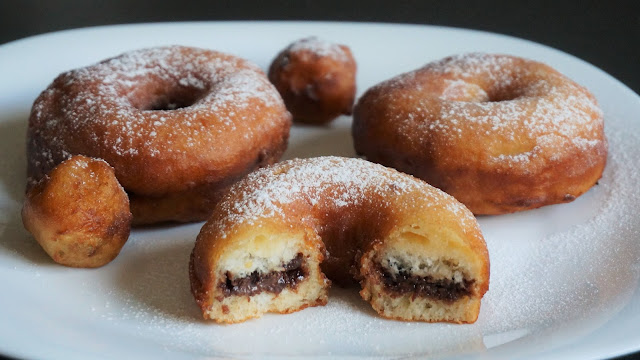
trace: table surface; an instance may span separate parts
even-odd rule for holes
[[[16,2],[0,1],[0,44],[37,34],[66,29],[100,25],[176,21],[252,20],[299,20],[354,21],[427,24],[482,30],[509,35],[530,40],[556,48],[585,60],[607,72],[640,94],[640,2],[633,1],[566,2],[552,1],[525,2],[509,1],[422,1],[407,0],[395,2],[380,0],[356,1],[333,0],[313,1],[254,0],[240,1],[218,0],[181,2],[165,0],[137,1],[116,0],[95,2],[81,0],[43,1],[26,0]],[[640,359],[639,352],[618,359]]]

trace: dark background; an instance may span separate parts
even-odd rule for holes
[[[0,44],[31,35],[64,29],[99,25],[148,22],[203,20],[321,20],[408,23],[440,25],[490,31],[520,37],[554,47],[590,62],[617,78],[636,92],[640,94],[640,1],[526,1],[387,1],[377,0],[359,1],[329,0],[253,1],[208,0],[204,1],[172,0],[140,1],[115,0],[109,1],[64,0],[50,1],[15,1],[1,0],[0,5]]]
[[[0,0],[0,44],[32,35],[59,30],[99,25],[150,22],[204,20],[316,20],[406,23],[440,25],[489,31],[523,38],[554,47],[588,61],[612,75],[636,92],[640,92],[640,1],[518,1],[384,1],[380,0],[358,1],[325,0],[321,1],[218,1],[214,0],[200,1],[172,0],[140,1],[136,2],[123,0],[101,1],[68,0],[54,1],[14,1]],[[620,359],[640,359],[637,353]]]

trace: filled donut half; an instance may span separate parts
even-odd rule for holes
[[[333,157],[322,158],[286,161],[252,173],[235,185],[218,205],[198,236],[190,261],[190,276],[192,292],[205,317],[221,323],[240,322],[269,312],[288,313],[327,303],[327,293],[332,281],[341,284],[360,283],[362,296],[384,318],[438,322],[472,323],[477,320],[481,299],[489,286],[489,260],[485,242],[475,219],[466,207],[447,194],[411,176],[364,160]]]

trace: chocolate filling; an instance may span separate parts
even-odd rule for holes
[[[244,295],[253,296],[265,291],[278,294],[286,287],[295,289],[300,282],[303,281],[307,274],[307,269],[303,266],[304,258],[302,253],[298,253],[296,257],[286,264],[283,264],[284,270],[280,271],[274,271],[262,274],[255,271],[245,277],[239,278],[234,278],[230,272],[226,272],[226,280],[219,285],[225,296],[240,295]]]
[[[430,276],[420,277],[422,276],[411,275],[405,271],[401,271],[395,276],[388,272],[385,268],[378,264],[377,271],[381,280],[387,290],[391,292],[392,297],[401,296],[410,293],[415,297],[428,297],[437,300],[449,302],[454,302],[464,296],[471,295],[471,288],[474,280],[463,279],[463,282],[456,282],[451,279],[435,279]]]

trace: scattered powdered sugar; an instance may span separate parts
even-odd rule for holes
[[[391,204],[390,208],[410,205],[393,200],[395,195],[408,194],[415,194],[415,203],[431,206],[440,206],[456,214],[463,221],[470,222],[475,220],[465,207],[448,195],[409,175],[360,159],[328,156],[308,159],[297,159],[282,162],[271,167],[255,171],[231,189],[232,196],[222,201],[217,210],[225,215],[225,221],[212,224],[212,229],[216,229],[223,238],[227,236],[227,227],[245,223],[251,224],[265,217],[288,217],[287,205],[301,199],[312,205],[322,202],[329,208],[340,208],[349,205],[357,205],[369,199],[373,194],[377,194],[382,200]]]
[[[637,243],[640,233],[636,214],[633,210],[640,201],[640,194],[637,190],[634,163],[640,155],[640,138],[617,129],[608,133],[612,146],[606,170],[598,185],[573,203],[533,211],[519,217],[549,214],[544,225],[547,229],[521,227],[523,231],[533,231],[535,240],[530,240],[531,235],[506,239],[492,238],[492,233],[502,231],[491,224],[483,224],[491,259],[491,285],[484,302],[484,307],[479,324],[490,332],[503,332],[525,327],[531,334],[542,328],[554,331],[581,334],[589,333],[607,321],[625,305],[637,287],[640,276],[640,249]],[[593,215],[580,222],[564,223],[559,220],[577,216],[570,213],[584,213],[587,208]],[[550,213],[557,208],[557,217]],[[518,220],[506,218],[505,222]]]
[[[285,52],[295,53],[300,51],[311,52],[321,57],[330,57],[338,61],[350,61],[350,57],[340,45],[323,40],[316,37],[308,37],[294,42],[285,49]]]
[[[447,85],[444,90],[441,96],[444,99],[453,99],[462,98],[480,102],[485,101],[489,101],[489,97],[487,93],[479,86],[475,84],[471,84],[463,80],[459,79],[453,80],[445,80]]]
[[[514,64],[514,59],[513,57],[481,53],[469,53],[451,56],[427,65],[430,69],[436,73],[451,75],[453,78],[464,79],[469,79],[479,75],[486,76],[490,82],[497,83],[500,85],[508,85],[512,79],[504,76],[506,70],[510,69]]]
[[[381,319],[358,295],[356,289],[333,289],[327,306],[308,309],[288,315],[269,315],[240,324],[225,326],[203,321],[189,290],[187,271],[188,257],[201,224],[194,224],[172,229],[137,229],[117,259],[101,269],[84,270],[55,267],[33,240],[27,239],[18,216],[4,232],[5,249],[20,249],[1,253],[6,272],[22,281],[19,286],[9,282],[9,288],[28,299],[47,286],[52,296],[47,303],[55,320],[58,315],[74,329],[84,326],[89,337],[98,329],[107,329],[104,343],[135,344],[154,349],[209,356],[281,358],[285,356],[346,356],[363,355],[381,358],[405,356],[480,354],[491,356],[491,347],[521,338],[511,348],[557,346],[597,330],[624,307],[637,288],[640,277],[640,249],[636,241],[640,238],[636,209],[640,199],[637,187],[637,160],[640,156],[640,139],[607,111],[608,136],[610,141],[609,160],[601,183],[573,203],[550,206],[518,214],[480,218],[491,258],[491,285],[483,301],[479,321],[472,325],[409,323]],[[323,169],[312,172],[319,183],[336,167],[351,175],[344,187],[357,187],[362,183],[378,186],[377,178],[349,161],[345,162],[352,172],[328,161]],[[249,206],[257,210],[280,206],[259,195]],[[290,177],[289,181],[300,191],[313,181]],[[597,139],[571,138],[580,146],[591,146]],[[412,182],[394,181],[400,190],[413,188]],[[286,191],[271,190],[286,202]],[[316,203],[320,200],[309,196],[309,201]],[[349,198],[335,198],[336,204]],[[508,340],[496,342],[503,334]],[[167,121],[159,118],[157,126]]]
[[[193,242],[183,238],[162,240],[155,233],[138,240],[126,253],[123,264],[118,264],[125,290],[118,298],[113,299],[103,318],[125,329],[124,323],[138,329],[136,336],[162,342],[168,349],[229,356],[268,354],[274,358],[287,355],[306,356],[360,354],[365,353],[369,356],[390,357],[401,355],[450,354],[484,352],[494,346],[520,338],[524,341],[537,341],[540,331],[578,336],[591,332],[620,310],[637,285],[640,272],[638,265],[639,251],[636,241],[640,235],[633,209],[640,200],[640,193],[635,191],[634,160],[640,157],[640,140],[618,129],[608,133],[612,144],[610,161],[600,185],[574,202],[511,215],[480,218],[491,258],[491,280],[489,292],[484,297],[478,323],[470,325],[410,323],[381,319],[358,295],[356,289],[332,289],[328,306],[307,309],[288,315],[269,315],[239,324],[223,326],[201,321],[199,311],[189,293],[186,263]],[[347,172],[337,176],[352,186],[370,182],[375,187],[379,176],[360,168],[360,160],[327,159],[313,171],[302,165],[287,178],[298,191],[303,191],[312,180],[296,180],[293,174],[311,173],[318,183],[331,176],[322,172]],[[255,193],[254,206],[267,207],[278,206]],[[287,191],[274,188],[268,190],[286,202]],[[583,212],[586,207],[590,211],[568,221],[569,214]],[[413,187],[412,181],[396,181],[399,186]],[[242,343],[252,338],[252,349],[246,349]],[[355,169],[350,176],[344,166]],[[190,230],[195,239],[197,225]],[[283,187],[282,178],[274,183]],[[131,252],[138,255],[127,258]]]
[[[61,74],[48,89],[43,92],[34,105],[30,122],[30,140],[37,150],[28,155],[34,165],[51,167],[65,157],[64,152],[73,153],[84,152],[88,155],[104,158],[111,163],[113,159],[134,158],[147,159],[161,156],[180,162],[193,151],[198,151],[201,157],[219,150],[224,141],[235,134],[242,136],[249,142],[275,126],[280,126],[287,121],[286,110],[277,92],[258,67],[242,59],[213,51],[175,46],[132,51],[91,66],[74,70]],[[172,103],[172,93],[190,94],[186,104]],[[165,102],[166,109],[145,109],[158,101]],[[262,111],[270,107],[278,108],[281,117],[275,120],[273,113]]]
[[[487,241],[491,262],[490,288],[483,300],[479,320],[473,325],[435,324],[393,321],[380,318],[354,289],[332,288],[327,306],[306,309],[289,315],[271,315],[234,325],[219,325],[203,319],[189,289],[188,259],[201,224],[191,224],[173,228],[136,229],[120,255],[110,264],[97,270],[68,269],[53,265],[33,239],[27,239],[18,217],[5,234],[6,246],[19,252],[2,252],[6,273],[20,275],[21,287],[9,287],[18,291],[30,283],[34,294],[49,285],[53,298],[47,305],[73,328],[86,324],[87,333],[92,334],[99,328],[109,331],[105,341],[124,343],[131,341],[144,348],[212,356],[278,358],[286,356],[347,356],[355,354],[381,358],[434,355],[441,356],[469,353],[492,354],[491,347],[519,339],[514,347],[529,345],[537,349],[555,335],[553,344],[560,344],[568,338],[577,339],[596,330],[623,308],[637,288],[640,275],[640,249],[637,243],[640,233],[635,209],[640,200],[636,184],[640,139],[607,114],[610,158],[603,178],[597,186],[573,202],[510,215],[481,217],[479,221]],[[370,179],[355,177],[352,182],[375,181],[375,177]],[[369,175],[355,170],[354,174]],[[251,348],[245,345],[250,338]]]
[[[110,169],[111,168],[106,162],[101,159],[96,159],[77,156],[76,157],[72,157],[64,163],[69,168],[65,171],[64,175],[72,177],[76,182],[80,184],[84,184],[88,182],[93,182],[97,181],[98,176],[95,171],[89,168],[89,162],[96,163],[101,163],[105,165]],[[118,186],[120,184],[115,184]]]
[[[603,117],[594,97],[585,89],[542,64],[509,56],[478,53],[452,56],[430,64],[418,70],[399,76],[376,86],[388,89],[381,97],[399,97],[402,101],[397,102],[403,109],[391,107],[389,120],[397,123],[398,135],[404,138],[416,138],[421,142],[435,138],[442,139],[441,143],[454,145],[470,141],[486,144],[498,143],[497,148],[476,146],[474,151],[486,153],[487,161],[516,166],[529,166],[531,161],[538,157],[553,158],[565,153],[591,151],[604,147],[600,136],[603,126]],[[512,153],[501,153],[501,146],[505,144],[531,143]]]

